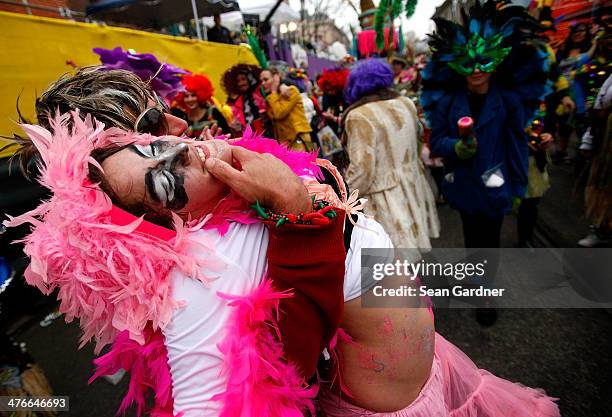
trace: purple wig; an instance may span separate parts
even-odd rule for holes
[[[383,59],[368,59],[355,67],[351,70],[347,84],[344,91],[346,101],[351,104],[365,96],[373,93],[378,90],[391,87],[393,83],[394,76],[391,68]]]

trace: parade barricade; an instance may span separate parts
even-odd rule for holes
[[[19,96],[19,106],[24,116],[34,122],[34,104],[36,95],[41,93],[54,80],[64,73],[71,71],[76,67],[99,64],[99,58],[91,49],[97,47],[111,49],[118,46],[142,53],[153,53],[159,60],[196,72],[206,73],[214,84],[216,97],[224,102],[226,96],[220,85],[221,76],[225,70],[237,63],[258,64],[248,47],[221,44],[92,23],[87,23],[4,12],[0,12],[0,42],[3,46],[0,61],[0,136],[9,136],[18,129],[16,103]],[[7,156],[11,152],[3,151],[0,156]],[[0,148],[4,145],[0,140]]]

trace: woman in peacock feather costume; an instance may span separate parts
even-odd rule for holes
[[[536,20],[530,17],[523,7],[511,5],[504,1],[489,0],[483,4],[477,3],[467,11],[463,10],[461,24],[442,19],[435,19],[437,30],[430,38],[429,42],[433,55],[423,74],[423,91],[421,102],[432,130],[431,151],[444,158],[447,170],[441,189],[450,205],[461,213],[466,247],[499,247],[500,231],[504,216],[515,208],[525,194],[527,180],[528,140],[525,130],[539,106],[541,100],[550,90],[548,75],[549,67],[545,45],[539,34],[541,28]],[[464,126],[457,126],[460,119]]]

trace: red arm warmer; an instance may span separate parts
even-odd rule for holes
[[[327,226],[293,225],[288,224],[278,228],[270,226],[270,240],[268,250],[268,275],[277,290],[292,290],[294,294],[292,298],[280,300],[281,315],[279,325],[287,359],[296,364],[306,379],[314,375],[319,354],[336,332],[340,322],[344,305],[343,286],[345,267],[345,252],[343,238],[344,211],[335,209],[338,214]]]

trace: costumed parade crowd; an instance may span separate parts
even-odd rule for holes
[[[610,245],[612,226],[612,81],[610,65],[612,42],[609,16],[601,19],[595,31],[589,24],[576,24],[556,51],[549,45],[552,28],[520,6],[497,0],[488,0],[465,9],[459,23],[437,17],[427,52],[410,57],[387,51],[377,56],[343,59],[311,80],[306,70],[272,65],[263,56],[259,65],[240,63],[226,69],[221,78],[223,101],[209,76],[161,62],[153,54],[95,48],[102,65],[78,68],[54,81],[36,98],[36,123],[22,123],[25,135],[14,135],[15,164],[49,191],[33,210],[3,219],[7,229],[28,225],[22,246],[29,263],[22,277],[27,284],[59,300],[59,311],[67,321],[77,320],[82,331],[81,347],[93,340],[97,356],[92,380],[126,371],[130,382],[120,412],[134,407],[138,415],[198,417],[398,416],[407,417],[560,417],[554,394],[503,379],[481,368],[435,330],[435,307],[424,297],[397,308],[364,306],[361,250],[368,248],[410,248],[426,254],[443,233],[437,207],[445,203],[460,214],[465,248],[499,248],[505,216],[518,216],[517,247],[533,247],[540,200],[550,186],[549,164],[574,164],[577,175],[585,180],[585,212],[593,227],[578,244],[585,247]],[[492,325],[497,312],[489,305],[482,312]],[[571,135],[578,138],[578,152],[568,152]],[[397,285],[418,285],[407,277]]]

